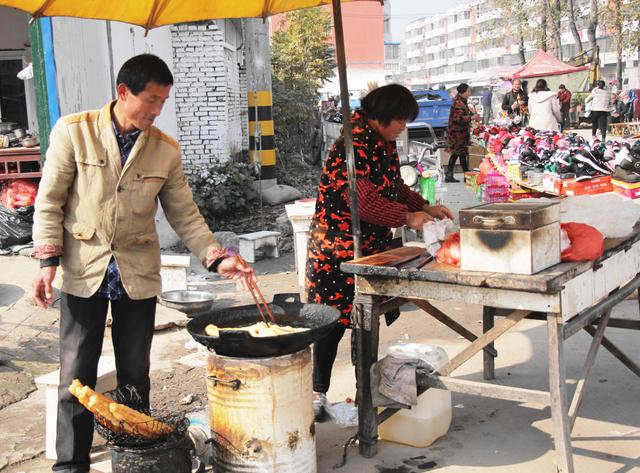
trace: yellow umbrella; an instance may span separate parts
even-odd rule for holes
[[[35,18],[46,16],[61,16],[92,19],[114,20],[141,26],[148,30],[166,25],[211,19],[232,18],[265,18],[269,16],[293,10],[332,4],[332,0],[131,0],[127,1],[107,0],[1,0],[0,5],[19,9],[31,14]]]
[[[352,1],[377,1],[383,4],[383,0],[119,0],[0,0],[0,5],[22,10],[30,14],[35,18],[46,16],[59,16],[92,19],[113,20],[142,26],[147,30],[164,25],[213,19],[234,18],[264,18],[268,16],[293,10],[332,4],[333,8],[336,51],[343,117],[350,117],[349,100],[341,9],[341,2]],[[343,128],[350,193],[350,201],[354,242],[354,255],[357,259],[362,256],[360,227],[357,196],[351,122],[346,118]]]

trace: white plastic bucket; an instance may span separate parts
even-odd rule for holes
[[[384,440],[400,443],[416,447],[426,447],[448,432],[452,418],[451,392],[444,390],[430,388],[418,397],[417,405],[409,409],[402,409],[379,426],[379,437]],[[387,351],[388,355],[401,359],[420,359],[432,366],[435,371],[448,362],[448,357],[445,351],[440,347],[414,343],[399,342],[390,346]]]

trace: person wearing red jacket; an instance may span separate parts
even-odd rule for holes
[[[442,205],[430,205],[417,193],[411,190],[400,177],[400,164],[395,140],[405,128],[407,121],[413,121],[418,113],[418,105],[410,91],[397,83],[373,89],[361,102],[361,109],[356,110],[351,118],[353,127],[353,142],[363,255],[371,255],[390,249],[392,238],[391,228],[406,226],[420,230],[423,224],[436,218],[453,218],[452,212]],[[314,344],[313,361],[314,413],[318,421],[324,416],[324,406],[339,342],[351,324],[351,314],[354,295],[354,276],[340,270],[341,263],[353,259],[354,250],[344,137],[340,136],[331,148],[320,179],[315,211],[310,229],[306,268],[306,286],[308,302],[332,306],[341,312],[340,322],[332,332]]]
[[[564,84],[560,84],[557,96],[560,103],[560,108],[562,119],[561,126],[562,124],[562,131],[570,127],[570,119],[569,115],[572,93],[568,90]]]

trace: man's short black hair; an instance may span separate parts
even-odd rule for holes
[[[126,61],[121,68],[118,73],[116,84],[125,84],[134,95],[137,95],[144,90],[148,82],[153,82],[164,86],[173,85],[173,77],[168,67],[164,61],[157,56],[150,54],[142,54],[133,57]]]
[[[564,84],[560,84],[559,87],[559,89],[566,89],[565,85]]]
[[[369,119],[377,120],[384,126],[388,126],[392,120],[404,120],[413,121],[417,116],[419,111],[417,102],[413,95],[408,89],[401,85],[397,84],[389,84],[375,89],[368,93],[361,101],[361,106],[364,113]]]

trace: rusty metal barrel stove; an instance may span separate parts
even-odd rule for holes
[[[214,464],[216,473],[265,472],[316,473],[315,431],[312,404],[312,376],[311,349],[308,347],[300,351],[282,356],[263,358],[242,358],[223,356],[211,351],[208,357],[208,370],[207,383],[211,428],[214,441]]]

